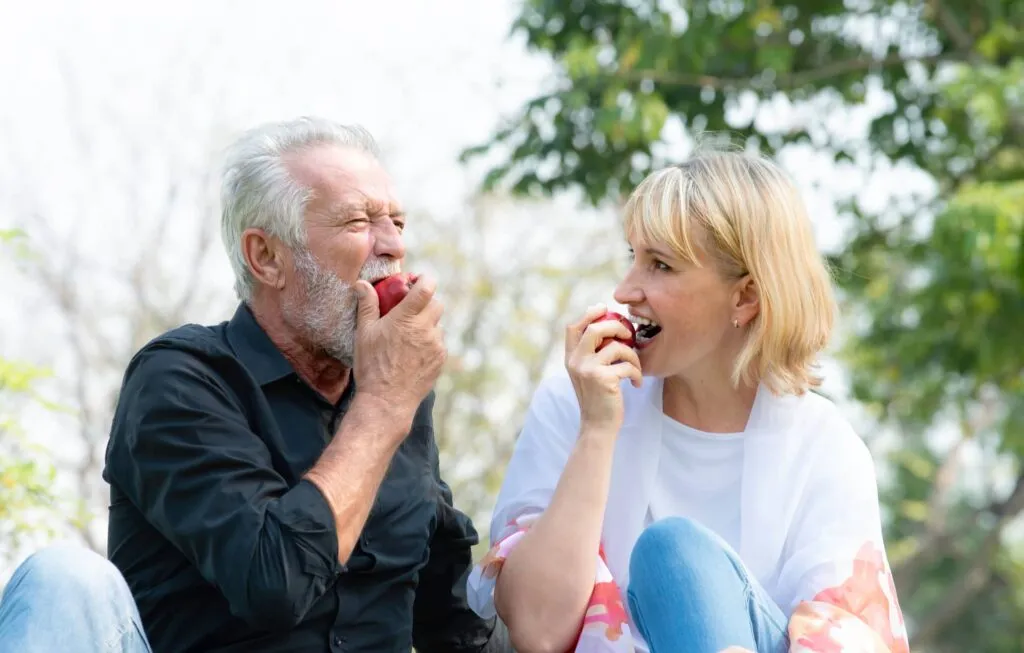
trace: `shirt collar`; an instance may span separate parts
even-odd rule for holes
[[[295,373],[293,368],[256,320],[248,306],[243,302],[239,306],[227,326],[227,339],[235,354],[260,385],[263,386]]]

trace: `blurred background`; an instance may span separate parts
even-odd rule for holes
[[[891,562],[916,651],[1019,653],[1024,647],[1024,276],[1024,4],[1015,0],[377,0],[94,2],[1,0],[0,5],[0,466],[0,586],[26,554],[48,542],[68,539],[105,552],[107,489],[100,476],[107,432],[123,369],[133,352],[155,334],[185,322],[213,323],[229,318],[236,304],[218,229],[217,178],[221,149],[241,130],[261,121],[313,114],[366,125],[380,141],[409,213],[409,268],[437,274],[446,304],[450,363],[439,385],[435,417],[444,473],[486,542],[490,510],[530,395],[540,378],[560,366],[563,326],[594,301],[608,301],[627,252],[616,222],[622,199],[649,169],[683,159],[699,140],[724,137],[775,155],[804,191],[822,249],[833,262],[844,314],[825,363],[825,393],[840,405],[876,454]]]

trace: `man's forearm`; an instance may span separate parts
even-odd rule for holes
[[[346,563],[364,526],[378,490],[396,450],[411,427],[411,420],[394,419],[394,407],[357,393],[336,434],[306,478],[320,490],[333,512],[337,529],[339,562]]]

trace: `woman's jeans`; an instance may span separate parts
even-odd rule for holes
[[[787,619],[781,610],[749,574],[735,552],[712,531],[688,519],[668,518],[654,523],[644,530],[633,550],[630,562],[630,581],[627,593],[629,606],[634,622],[653,653],[717,653],[733,645],[758,653],[782,653],[788,650]]]

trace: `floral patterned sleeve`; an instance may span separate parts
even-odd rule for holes
[[[601,549],[595,561],[596,569],[594,588],[586,609],[580,631],[570,653],[635,653],[622,591],[612,577]],[[470,605],[482,607],[481,615],[492,615],[494,610],[493,595],[496,581],[506,558],[541,514],[539,511],[526,511],[511,521],[501,530],[496,542],[482,560],[472,569],[467,583]]]
[[[842,584],[822,590],[812,600],[800,602],[790,621],[791,653],[842,653],[846,651],[889,653],[910,653],[904,624],[891,574],[886,566],[884,553],[871,543],[866,543],[854,560],[851,575]]]
[[[792,611],[789,626],[792,653],[909,653],[909,646],[905,624],[883,542],[875,469],[869,450],[851,431],[850,436],[839,440],[839,446],[829,451],[815,482],[805,490],[806,504],[788,538],[787,551],[780,576],[780,584],[791,599],[788,606]]]

